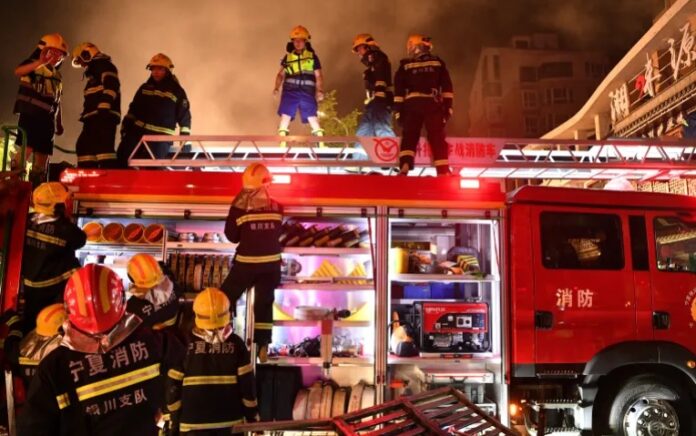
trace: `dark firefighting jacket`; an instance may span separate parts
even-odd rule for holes
[[[174,75],[169,74],[159,82],[151,78],[138,89],[124,119],[123,127],[127,130],[134,125],[153,134],[162,134],[175,135],[177,123],[183,136],[191,133],[191,120],[190,105],[185,92]]]
[[[113,119],[116,123],[120,122],[121,110],[120,82],[117,69],[109,56],[99,53],[90,61],[85,70],[85,77],[87,80],[84,91],[84,105],[80,120],[84,121],[100,113],[106,114]]]
[[[75,436],[90,435],[108,436],[135,435],[157,435],[156,418],[166,403],[167,372],[172,368],[180,367],[185,351],[181,343],[172,336],[156,333],[149,329],[139,327],[140,319],[129,314],[108,335],[90,336],[80,332],[66,322],[66,331],[60,346],[43,359],[39,365],[29,390],[25,407],[18,419],[18,433],[24,436],[53,435]]]
[[[20,84],[14,108],[14,113],[19,114],[30,114],[34,115],[55,114],[59,106],[62,93],[62,80],[61,75],[57,68],[49,64],[45,64],[34,71],[20,78]],[[19,65],[25,65],[34,62],[35,58],[29,58]]]
[[[141,318],[144,326],[160,330],[164,328],[175,326],[177,322],[179,310],[179,295],[175,290],[175,285],[169,277],[165,276],[164,280],[159,284],[149,291],[142,297],[133,295],[128,299],[126,309],[128,313],[134,314]]]
[[[372,48],[362,57],[362,61],[367,67],[363,74],[367,96],[366,104],[372,101],[382,102],[386,105],[391,105],[393,101],[393,93],[391,69],[391,64],[386,54],[379,49]]]
[[[19,352],[19,344],[23,337],[22,328],[22,321],[19,315],[13,310],[11,309],[4,312],[0,317],[0,361],[15,363]]]
[[[404,103],[412,99],[433,99],[437,102],[441,102],[444,108],[449,111],[452,107],[454,95],[452,82],[445,63],[440,58],[429,53],[424,53],[417,57],[402,60],[399,68],[395,74],[394,85],[394,112],[400,112]]]
[[[264,188],[256,191],[242,191],[234,201],[227,217],[225,228],[225,234],[230,241],[239,244],[236,250],[235,261],[243,263],[266,263],[280,261],[282,248],[279,241],[283,216],[282,206],[267,196]]]
[[[181,433],[190,431],[228,428],[246,421],[255,422],[258,418],[258,410],[254,375],[249,353],[242,339],[233,333],[233,326],[229,325],[222,329],[211,331],[194,328],[190,335],[188,348],[182,371],[170,370],[171,376],[178,379],[180,383],[180,401],[168,406],[175,428],[177,424]]]
[[[75,251],[86,244],[86,234],[66,217],[61,215],[56,217],[35,213],[30,215],[27,227],[22,265],[23,285],[35,288],[43,288],[52,286],[68,279],[74,270],[81,266],[75,255]]]

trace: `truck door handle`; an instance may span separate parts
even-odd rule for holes
[[[670,315],[668,312],[658,311],[653,311],[653,325],[654,329],[660,330],[664,330],[669,329],[670,325]]]
[[[553,313],[546,311],[535,311],[535,327],[539,329],[551,329],[553,325]]]

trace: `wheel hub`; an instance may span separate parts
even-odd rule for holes
[[[632,404],[627,410],[624,416],[623,424],[626,435],[633,436],[678,436],[679,432],[679,420],[676,411],[668,401],[664,400],[641,398]]]

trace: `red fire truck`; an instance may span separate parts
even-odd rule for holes
[[[260,146],[204,146],[198,156],[136,162],[141,166],[163,166],[183,171],[136,171],[66,170],[61,178],[75,194],[74,213],[81,225],[99,229],[80,255],[84,262],[105,262],[121,274],[128,255],[148,251],[169,263],[190,294],[216,282],[217,266],[234,255],[234,246],[219,236],[231,200],[241,187],[240,169],[252,161],[264,161],[276,175],[270,193],[286,206],[288,233],[294,228],[306,245],[287,245],[284,250],[285,279],[276,293],[271,366],[299,367],[305,385],[331,379],[340,387],[362,383],[374,387],[371,405],[443,384],[459,387],[482,409],[535,435],[541,427],[545,434],[696,434],[696,215],[696,199],[688,195],[526,186],[506,195],[499,180],[473,177],[390,177],[380,173],[382,162],[368,149],[369,160],[321,161],[322,152],[336,158],[336,151],[292,150],[294,138],[289,136],[290,150],[271,156]],[[631,152],[644,155],[642,162],[620,164],[587,145],[584,151],[598,158],[585,165],[573,158],[579,145],[563,148],[559,166],[525,160],[539,148],[509,147],[507,142],[493,152],[495,163],[458,169],[460,173],[493,171],[519,172],[528,178],[530,171],[592,172],[592,177],[650,171],[658,178],[671,175],[650,158],[649,146],[632,143],[613,145],[622,160]],[[281,351],[288,345],[314,335],[331,343],[315,355],[293,356]],[[306,306],[348,311],[352,316],[321,321],[300,316]],[[161,226],[165,235],[157,240],[128,239],[128,225]],[[339,235],[352,232],[355,237],[330,247],[312,235]],[[409,327],[404,341],[412,344],[405,354],[392,333],[397,323]],[[4,286],[4,307],[15,301],[17,289]],[[214,167],[229,171],[191,171],[192,167]],[[352,174],[368,166],[372,174]],[[328,143],[349,139],[323,138]],[[687,194],[692,184],[682,180]]]

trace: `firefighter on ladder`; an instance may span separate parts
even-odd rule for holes
[[[221,287],[236,309],[236,302],[246,290],[254,288],[254,327],[253,339],[258,348],[257,353],[262,364],[267,361],[268,345],[271,341],[273,317],[272,312],[275,288],[280,284],[281,246],[279,242],[282,220],[282,206],[271,198],[267,189],[272,181],[272,177],[266,166],[256,163],[247,167],[243,175],[243,189],[234,199],[228,215],[225,227],[225,234],[230,241],[238,244],[232,268]]]
[[[127,274],[133,285],[129,290],[132,295],[127,302],[127,312],[140,316],[144,326],[151,327],[156,331],[175,326],[177,322],[179,310],[179,302],[173,281],[163,272],[162,268],[155,258],[148,254],[141,253],[134,255],[127,263]]]
[[[360,56],[361,61],[367,68],[363,74],[366,91],[365,107],[357,128],[356,136],[394,137],[395,135],[391,125],[392,118],[391,113],[391,107],[393,103],[393,95],[391,71],[391,64],[386,54],[380,49],[378,44],[370,34],[364,33],[356,36],[353,41],[353,52]]]
[[[76,144],[77,161],[79,168],[118,168],[115,150],[115,141],[116,129],[120,121],[121,114],[120,109],[121,104],[120,83],[117,70],[109,56],[101,52],[94,44],[87,42],[78,45],[72,52],[73,59],[71,64],[76,68],[85,68],[84,75],[87,80],[84,91],[84,105],[80,120],[84,125]]]
[[[145,328],[139,328],[141,321],[137,316],[125,312],[124,290],[121,280],[113,271],[101,265],[89,264],[73,274],[66,286],[65,297],[68,319],[60,346],[43,359],[39,365],[28,394],[25,408],[19,416],[18,434],[31,435],[157,435],[159,430],[156,424],[165,406],[165,398],[172,390],[163,386],[163,382],[174,383],[170,369],[180,369],[185,355],[184,347],[170,335],[162,335]]]
[[[281,59],[281,67],[276,77],[274,95],[278,95],[282,85],[282,93],[277,115],[281,116],[278,131],[279,136],[287,136],[289,132],[289,125],[299,109],[302,123],[309,123],[312,129],[312,135],[323,136],[324,132],[319,123],[317,115],[318,111],[318,102],[324,99],[323,78],[320,61],[313,49],[310,42],[311,36],[306,28],[298,25],[290,31],[290,40],[286,47],[287,54]],[[285,141],[280,145],[285,147]]]
[[[61,111],[62,81],[59,69],[68,52],[67,44],[61,35],[57,33],[43,35],[32,55],[19,65],[14,72],[16,76],[20,78],[20,85],[13,112],[19,115],[18,125],[27,134],[25,139],[20,133],[17,140],[17,145],[26,145],[27,149],[34,159],[29,179],[35,187],[45,180],[49,157],[53,152],[53,143],[54,135],[63,135],[63,129]],[[19,153],[14,156],[12,164],[17,170]]]
[[[208,288],[197,295],[193,303],[193,309],[195,316],[195,325],[188,337],[188,351],[181,371],[171,370],[172,376],[179,381],[179,400],[170,407],[174,433],[177,428],[184,434],[213,436],[230,434],[230,427],[245,422],[258,422],[258,410],[254,372],[249,353],[243,340],[234,333],[234,329],[230,322],[230,302],[223,292],[214,288]]]
[[[175,135],[177,123],[180,135],[191,135],[191,118],[190,105],[186,93],[173,72],[174,65],[170,58],[161,52],[152,57],[146,68],[151,72],[150,77],[137,91],[121,126],[121,141],[117,153],[120,165],[125,169],[128,165],[128,159],[141,139],[143,135]],[[172,144],[171,140],[164,142],[148,142],[148,146],[155,158],[160,159],[166,158]],[[146,159],[152,156],[142,147],[136,153],[135,158]]]
[[[445,126],[452,114],[453,92],[452,82],[444,61],[431,53],[432,45],[431,38],[418,34],[409,36],[407,43],[408,58],[401,61],[400,66],[395,75],[394,85],[395,89],[394,106],[395,116],[403,128],[399,160],[400,174],[405,175],[414,167],[416,151],[420,136],[421,129],[425,127],[432,152],[434,165],[438,175],[450,174],[448,155],[448,145],[446,141]]]
[[[33,191],[33,203],[35,212],[30,215],[27,226],[22,266],[24,307],[23,316],[24,320],[23,324],[25,332],[31,331],[35,325],[35,320],[41,309],[53,303],[62,302],[65,285],[72,274],[81,265],[75,255],[75,251],[86,244],[86,234],[70,220],[66,213],[66,203],[69,199],[69,193],[63,185],[57,182],[46,182]]]

